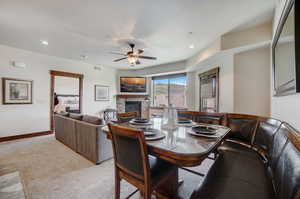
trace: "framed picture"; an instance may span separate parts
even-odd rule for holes
[[[96,85],[95,86],[95,101],[109,101],[109,88],[108,86]]]
[[[3,101],[2,103],[6,105],[13,104],[32,104],[32,95],[33,85],[33,81],[29,80],[25,80],[9,78],[2,78],[2,87]]]

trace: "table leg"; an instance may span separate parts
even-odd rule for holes
[[[175,169],[173,174],[169,176],[171,177],[167,180],[156,189],[156,195],[157,199],[179,199],[178,192],[179,184],[178,173],[178,169],[179,168]]]

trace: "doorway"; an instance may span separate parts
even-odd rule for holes
[[[53,132],[54,128],[54,112],[60,112],[81,113],[82,109],[83,82],[83,75],[81,74],[72,73],[59,71],[50,70],[50,77],[51,75],[50,82],[50,128]]]

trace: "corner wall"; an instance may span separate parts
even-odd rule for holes
[[[270,48],[268,47],[261,48],[247,51],[234,55],[234,113],[240,113],[257,115],[269,117],[270,115],[270,67]]]
[[[0,116],[1,120],[0,127],[0,137],[10,136],[38,132],[50,130],[50,77],[49,70],[56,70],[68,72],[84,74],[83,89],[83,113],[85,114],[98,115],[100,111],[110,106],[115,106],[115,101],[114,97],[116,93],[116,72],[114,69],[103,67],[101,71],[94,70],[93,65],[83,63],[61,58],[45,55],[2,45],[0,45],[0,78],[5,77],[33,80],[33,104],[27,105],[2,105],[2,92],[0,92]],[[94,101],[94,84],[106,85],[110,86],[110,101],[98,102]],[[10,61],[17,61],[26,63],[27,67],[25,69],[15,68],[10,65]],[[0,84],[0,88],[2,88],[2,81]]]

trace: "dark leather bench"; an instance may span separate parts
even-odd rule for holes
[[[178,111],[178,118],[184,118],[193,120],[194,122],[210,124],[215,124],[217,125],[224,124],[225,120],[225,118],[226,114],[222,113],[210,113],[204,112],[190,111],[180,110],[182,111]]]
[[[274,119],[248,115],[234,114],[226,114],[227,119],[226,123],[228,127],[232,129],[227,139],[218,149],[219,153],[215,162],[205,177],[203,182],[195,192],[191,196],[192,199],[241,199],[239,198],[248,199],[272,199],[300,199],[300,134],[287,123]]]

